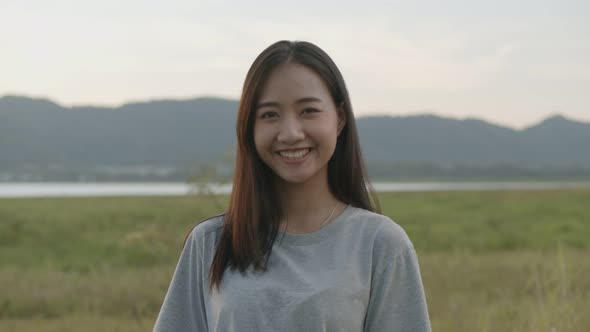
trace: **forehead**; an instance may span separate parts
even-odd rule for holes
[[[332,100],[328,89],[321,77],[312,70],[305,66],[299,64],[289,63],[281,65],[273,70],[268,77],[262,88],[259,100],[259,103],[267,102],[271,101],[283,103],[291,103],[303,97],[316,97],[325,101]]]

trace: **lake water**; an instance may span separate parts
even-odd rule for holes
[[[35,197],[58,197],[109,196],[180,196],[194,194],[201,191],[197,186],[180,183],[0,183],[0,198]],[[590,182],[374,182],[373,187],[380,192],[415,192],[438,191],[476,190],[534,190],[557,189],[590,189]],[[232,185],[221,185],[213,184],[207,189],[216,194],[230,194]]]

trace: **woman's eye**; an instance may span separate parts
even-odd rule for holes
[[[307,108],[303,110],[303,113],[313,113],[320,112],[317,109],[313,108]]]
[[[278,115],[274,112],[265,112],[260,115],[261,120],[262,119],[265,119],[272,118]]]

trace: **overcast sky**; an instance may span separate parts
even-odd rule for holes
[[[430,113],[457,118],[473,117],[516,128],[529,126],[550,115],[559,113],[576,120],[590,121],[590,1],[497,0],[493,1],[346,1],[256,1],[140,0],[52,1],[0,0],[0,95],[15,94],[49,98],[65,106],[80,105],[100,105],[115,106],[131,101],[166,98],[192,98],[202,96],[217,96],[238,99],[246,72],[256,56],[271,43],[282,39],[311,41],[329,53],[341,70],[347,83],[356,115],[379,114],[400,115]]]

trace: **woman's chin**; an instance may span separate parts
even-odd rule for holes
[[[290,176],[284,177],[286,176],[280,176],[280,181],[287,185],[300,185],[308,182],[308,181],[310,177],[302,176]]]

